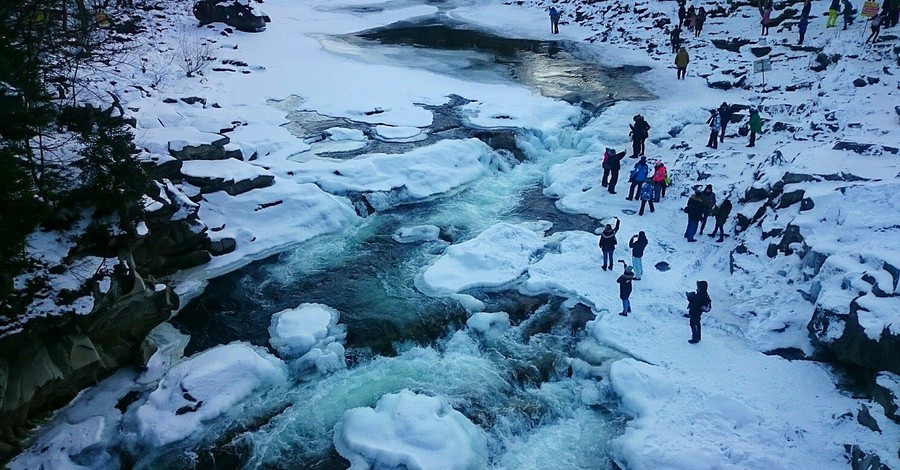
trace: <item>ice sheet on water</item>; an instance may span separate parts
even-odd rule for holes
[[[351,462],[351,469],[370,469],[460,470],[485,468],[488,460],[487,440],[484,431],[474,424],[460,412],[454,409],[444,397],[419,394],[405,389],[398,392],[382,396],[374,408],[356,408],[346,411],[334,431],[334,444],[337,451]]]
[[[417,279],[417,287],[428,295],[443,296],[478,287],[497,287],[513,282],[525,273],[531,261],[531,257],[545,245],[544,237],[530,228],[511,224],[501,223],[488,228],[471,240],[448,247],[443,255]]]
[[[434,225],[417,225],[419,226],[405,227],[401,228],[394,232],[392,238],[399,243],[412,243],[417,242],[437,240],[440,234],[440,228]]]

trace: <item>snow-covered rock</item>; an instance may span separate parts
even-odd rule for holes
[[[509,315],[505,312],[479,312],[474,314],[468,319],[466,324],[471,328],[488,337],[499,336],[510,328],[510,322]]]
[[[244,343],[233,343],[207,350],[175,366],[164,375],[156,389],[149,395],[146,402],[137,409],[136,416],[141,441],[146,445],[157,447],[187,438],[204,423],[227,414],[233,407],[263,387],[279,386],[287,380],[286,367],[278,358]]]
[[[340,316],[339,312],[327,306],[319,304],[302,304],[296,308],[284,310],[273,315],[269,328],[270,343],[282,358],[286,360],[300,377],[306,379],[335,371],[346,367],[343,343],[346,335],[345,327],[338,325]]]
[[[401,228],[394,232],[392,238],[399,243],[411,243],[438,240],[440,233],[440,228],[433,225],[419,225],[421,226],[405,227]]]
[[[487,464],[487,442],[484,431],[451,406],[445,398],[416,394],[406,389],[396,393],[382,396],[375,408],[355,408],[345,412],[342,420],[334,428],[334,444],[339,454],[350,461],[352,469],[462,470],[485,468]]]

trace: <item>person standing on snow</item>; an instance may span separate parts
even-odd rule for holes
[[[689,31],[694,32],[696,25],[696,13],[695,9],[692,4],[688,9],[687,14],[686,25]]]
[[[716,197],[711,184],[706,186],[700,194],[701,200],[703,204],[703,211],[700,223],[699,233],[702,234],[705,230],[709,216],[712,215],[716,205]]]
[[[549,10],[549,14],[551,25],[551,34],[559,34],[559,22],[561,14],[556,8],[551,6]]]
[[[707,16],[707,12],[703,6],[701,6],[698,11],[696,18],[695,37],[700,37],[702,30],[704,24]]]
[[[732,114],[731,106],[727,102],[723,102],[719,108],[719,113],[721,126],[720,135],[720,141],[724,142],[726,131],[727,126],[731,120]]]
[[[699,192],[695,191],[693,195],[690,197],[684,210],[688,216],[688,222],[684,236],[688,242],[696,242],[695,236],[701,219],[704,212],[703,202]]]
[[[811,8],[812,5],[811,0],[804,0],[804,5],[803,5],[801,13],[801,17],[808,17],[810,16]]]
[[[644,184],[643,184],[640,190],[640,196],[639,196],[641,203],[638,215],[643,216],[645,207],[649,202],[650,213],[655,212],[654,201],[654,186],[649,180]]]
[[[680,35],[682,30],[681,30],[680,26],[676,26],[670,33],[670,40],[672,51],[672,53],[677,53],[680,45],[681,41]]]
[[[626,266],[624,272],[617,280],[618,285],[619,283],[620,296],[623,306],[623,311],[618,315],[627,316],[631,311],[630,301],[629,298],[632,291],[632,282],[635,278],[632,266]]]
[[[644,155],[645,147],[645,142],[649,135],[650,125],[645,120],[642,115],[639,114],[633,117],[633,123],[629,125],[630,129],[630,136],[632,137],[633,149],[633,153],[632,158]]]
[[[675,63],[677,70],[677,79],[684,79],[686,74],[686,69],[690,61],[688,53],[682,45],[675,57],[674,63]]]
[[[866,39],[865,43],[872,41],[872,43],[876,42],[880,33],[880,31],[883,15],[880,14],[873,17],[871,21],[871,32],[870,36]]]
[[[724,241],[724,224],[726,223],[732,209],[732,203],[727,197],[719,206],[714,209],[713,214],[715,218],[715,226],[713,231],[708,235],[711,237],[715,237],[717,230],[719,234],[718,244]]]
[[[721,120],[718,112],[715,108],[710,111],[710,118],[705,122],[709,125],[710,131],[710,135],[706,146],[717,150],[718,137],[721,127]]]
[[[648,244],[648,240],[644,231],[640,231],[639,234],[633,236],[629,241],[629,246],[632,250],[633,261],[633,265],[635,273],[635,280],[641,280],[643,274],[642,257]]]
[[[662,196],[665,190],[666,185],[665,181],[667,176],[667,170],[664,164],[661,160],[657,160],[654,166],[654,172],[651,180],[654,192],[653,202],[660,202]]]
[[[804,40],[808,27],[809,21],[807,16],[801,16],[800,21],[799,19],[798,26],[799,38],[798,45],[803,45]]]
[[[757,109],[754,108],[750,110],[749,125],[750,134],[749,137],[749,143],[746,147],[754,147],[756,142],[756,138],[757,134],[761,132],[762,124],[761,119],[759,113]]]
[[[634,200],[640,197],[640,192],[644,182],[647,180],[649,173],[649,167],[646,161],[646,157],[641,157],[639,161],[634,166],[630,173],[629,180],[631,184],[627,200]]]
[[[614,252],[617,242],[615,235],[618,231],[620,227],[620,220],[616,217],[616,223],[614,227],[608,223],[601,234],[598,244],[603,254],[603,269],[604,271],[613,269]]]
[[[624,151],[617,153],[611,148],[607,148],[603,160],[603,173],[602,186],[607,187],[610,194],[616,194],[615,187],[617,183],[622,160],[625,158],[627,152]]]
[[[770,19],[773,7],[772,6],[771,0],[766,4],[766,5],[762,12],[761,24],[762,26],[762,35],[768,35],[769,31],[770,23],[771,19]]]
[[[843,23],[843,30],[847,30],[848,26],[852,24],[856,13],[856,11],[853,6],[849,0],[842,0],[843,10],[842,9]]]
[[[692,344],[700,343],[701,339],[701,318],[702,314],[711,311],[712,303],[711,299],[708,294],[708,286],[707,281],[697,281],[697,291],[687,293],[688,305],[688,314],[684,315],[690,318],[689,322],[692,334],[692,338],[688,342]]]
[[[687,11],[685,7],[685,0],[679,0],[678,18],[678,22],[676,28],[676,29],[680,29],[685,23],[687,16]]]
[[[826,22],[826,28],[830,28],[836,26],[837,19],[840,8],[840,0],[832,0],[828,13],[828,18]]]

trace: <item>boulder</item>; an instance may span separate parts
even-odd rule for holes
[[[885,153],[897,154],[900,150],[900,149],[893,147],[874,144],[844,141],[838,141],[832,148],[835,150],[848,150],[859,154],[876,153]]]
[[[231,195],[237,195],[255,189],[271,186],[274,182],[274,175],[266,169],[259,166],[236,159],[228,159],[213,162],[199,161],[188,161],[183,164],[182,171],[185,181],[199,188],[202,193],[206,194],[220,191],[224,191]]]
[[[193,13],[201,25],[218,22],[223,23],[245,32],[260,32],[265,30],[268,17],[252,6],[239,0],[201,0],[194,4]]]
[[[856,87],[863,87],[867,85],[867,81],[861,78],[858,78],[853,81],[853,85]]]
[[[855,300],[850,303],[849,315],[825,311],[818,306],[808,326],[808,330],[814,343],[825,348],[836,357],[839,361],[859,365],[872,370],[881,371],[888,371],[896,374],[900,373],[900,336],[885,328],[877,339],[869,337],[859,321],[859,313],[862,309]]]
[[[178,297],[171,289],[161,285],[137,284],[133,275],[123,270],[115,275],[106,294],[95,294],[95,308],[87,315],[41,317],[31,322],[22,331],[0,338],[0,448],[15,449],[19,447],[18,437],[29,421],[69,402],[77,393],[118,369],[124,364],[137,358],[140,343],[152,328],[169,318],[178,305]],[[8,456],[0,455],[2,461]]]

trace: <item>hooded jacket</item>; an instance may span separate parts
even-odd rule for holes
[[[718,225],[724,225],[728,218],[731,212],[732,208],[732,204],[729,199],[725,199],[719,206],[716,210],[714,214]]]
[[[614,228],[612,229],[604,229],[600,237],[599,242],[599,246],[602,251],[613,251],[617,243],[616,237],[615,236],[620,227],[620,222],[618,219]]]
[[[704,213],[705,209],[701,198],[699,192],[695,192],[689,199],[686,207],[686,211],[690,220],[699,221],[702,217]]]
[[[690,292],[687,294],[688,302],[688,312],[691,317],[699,319],[702,314],[711,310],[711,299],[708,294],[708,285],[706,281],[697,281],[697,290],[694,292]]]
[[[675,59],[675,63],[676,67],[681,68],[686,68],[689,63],[689,55],[686,49],[682,48],[676,55]]]
[[[649,243],[645,235],[639,234],[637,239],[633,239],[629,241],[629,246],[632,250],[632,256],[636,258],[642,258],[646,247]]]
[[[634,274],[627,271],[617,279],[617,283],[619,283],[620,299],[628,299],[633,289],[632,282],[635,278]]]

